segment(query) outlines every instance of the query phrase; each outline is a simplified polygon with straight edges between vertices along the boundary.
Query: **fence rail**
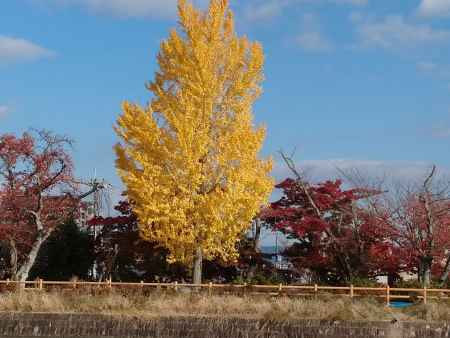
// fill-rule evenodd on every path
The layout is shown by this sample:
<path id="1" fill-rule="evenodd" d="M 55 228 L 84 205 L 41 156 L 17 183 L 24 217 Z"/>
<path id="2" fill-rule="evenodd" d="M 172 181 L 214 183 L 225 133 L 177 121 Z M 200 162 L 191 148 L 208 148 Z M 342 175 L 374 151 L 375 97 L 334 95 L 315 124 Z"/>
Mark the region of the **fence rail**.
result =
<path id="1" fill-rule="evenodd" d="M 43 291 L 50 289 L 60 288 L 67 289 L 80 289 L 90 287 L 101 289 L 127 288 L 132 289 L 154 289 L 178 291 L 187 290 L 205 291 L 210 295 L 217 293 L 237 293 L 243 295 L 249 295 L 254 294 L 276 296 L 294 296 L 313 297 L 326 294 L 330 294 L 352 298 L 365 297 L 385 298 L 387 304 L 390 304 L 392 300 L 420 300 L 425 304 L 430 300 L 446 300 L 450 299 L 450 289 L 416 288 L 406 288 L 376 287 L 342 286 L 297 285 L 283 285 L 285 284 L 271 285 L 231 284 L 217 284 L 209 283 L 205 284 L 171 283 L 149 283 L 141 281 L 140 283 L 122 282 L 113 282 L 109 280 L 101 282 L 69 281 L 45 281 L 41 279 L 33 281 L 26 281 L 0 280 L 0 292 L 5 290 L 15 289 L 28 290 L 32 291 L 36 290 Z"/>

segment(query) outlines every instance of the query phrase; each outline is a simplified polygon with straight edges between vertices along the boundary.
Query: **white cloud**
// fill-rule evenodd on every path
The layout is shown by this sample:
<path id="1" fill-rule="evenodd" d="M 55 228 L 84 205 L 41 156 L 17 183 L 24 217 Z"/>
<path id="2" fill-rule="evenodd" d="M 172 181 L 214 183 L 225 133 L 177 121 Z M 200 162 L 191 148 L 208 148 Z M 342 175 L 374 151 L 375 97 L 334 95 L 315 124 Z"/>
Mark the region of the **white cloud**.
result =
<path id="1" fill-rule="evenodd" d="M 55 54 L 51 51 L 34 43 L 24 39 L 16 38 L 8 36 L 0 35 L 0 63 L 9 63 L 18 62 L 33 61 L 42 58 L 49 57 Z"/>
<path id="2" fill-rule="evenodd" d="M 5 105 L 0 105 L 0 119 L 2 119 L 6 117 L 11 111 L 11 108 Z"/>
<path id="3" fill-rule="evenodd" d="M 450 127 L 442 126 L 437 126 L 432 129 L 432 136 L 436 138 L 449 138 L 450 136 Z"/>
<path id="4" fill-rule="evenodd" d="M 133 17 L 172 18 L 176 15 L 177 0 L 28 0 L 39 4 L 43 4 L 53 6 L 74 6 L 86 8 L 92 12 L 126 18 Z M 244 17 L 250 21 L 262 21 L 267 20 L 279 15 L 290 6 L 295 6 L 305 4 L 311 4 L 326 5 L 328 4 L 341 5 L 362 6 L 367 4 L 369 0 L 247 0 L 242 2 L 236 0 L 230 2 L 242 10 Z M 190 0 L 195 5 L 205 8 L 208 4 L 210 0 Z"/>
<path id="5" fill-rule="evenodd" d="M 445 16 L 450 15 L 450 0 L 422 0 L 419 7 L 418 11 L 419 15 L 423 16 L 424 17 L 434 17 Z"/>
<path id="6" fill-rule="evenodd" d="M 450 79 L 450 65 L 448 64 L 442 63 L 438 63 L 431 61 L 426 60 L 424 61 L 420 61 L 416 63 L 416 69 L 421 73 L 428 75 L 432 75 L 434 77 L 433 78 L 442 80 L 447 81 Z"/>
<path id="7" fill-rule="evenodd" d="M 427 173 L 433 164 L 420 161 L 397 161 L 338 159 L 330 159 L 328 160 L 308 160 L 297 162 L 297 169 L 301 170 L 307 177 L 313 181 L 320 181 L 328 179 L 335 179 L 340 177 L 338 169 L 347 172 L 357 170 L 363 176 L 367 178 L 391 181 L 395 182 L 400 181 L 408 182 L 423 178 Z M 283 163 L 276 162 L 273 174 L 277 180 L 281 180 L 292 175 Z M 442 175 L 447 176 L 450 174 L 450 169 L 442 167 L 438 169 Z"/>
<path id="8" fill-rule="evenodd" d="M 333 2 L 339 4 L 345 4 L 359 6 L 364 6 L 368 4 L 370 2 L 367 0 L 330 0 Z"/>
<path id="9" fill-rule="evenodd" d="M 96 13 L 110 15 L 123 18 L 138 17 L 165 18 L 171 18 L 175 16 L 177 8 L 177 0 L 33 0 L 37 2 L 49 5 L 76 6 L 85 8 Z M 191 1 L 196 5 L 203 7 L 209 2 L 206 0 L 195 0 Z"/>
<path id="10" fill-rule="evenodd" d="M 438 69 L 438 65 L 436 63 L 428 61 L 421 61 L 417 63 L 417 69 L 421 72 L 427 73 L 431 73 Z"/>
<path id="11" fill-rule="evenodd" d="M 247 20 L 252 21 L 264 21 L 272 18 L 277 16 L 281 14 L 285 7 L 289 5 L 289 1 L 274 0 L 266 1 L 258 4 L 248 5 L 244 10 L 244 16 Z"/>
<path id="12" fill-rule="evenodd" d="M 369 2 L 369 0 L 297 0 L 298 3 L 302 3 L 321 4 L 329 4 L 340 5 L 361 6 L 366 6 Z"/>
<path id="13" fill-rule="evenodd" d="M 445 138 L 450 138 L 450 120 L 447 115 L 447 118 L 444 118 L 439 121 L 436 121 L 428 130 L 428 134 L 431 134 L 432 137 L 440 139 Z"/>
<path id="14" fill-rule="evenodd" d="M 305 32 L 298 35 L 295 40 L 300 47 L 306 51 L 313 52 L 326 52 L 332 50 L 333 46 L 331 42 L 318 31 L 311 31 L 309 32 Z"/>
<path id="15" fill-rule="evenodd" d="M 333 49 L 333 44 L 328 38 L 324 36 L 321 30 L 320 24 L 317 17 L 312 14 L 304 14 L 302 18 L 302 28 L 300 32 L 295 39 L 295 41 L 300 47 L 306 51 L 311 52 L 325 52 L 329 51 Z"/>
<path id="16" fill-rule="evenodd" d="M 340 5 L 363 6 L 368 4 L 368 0 L 248 0 L 243 8 L 243 13 L 245 18 L 250 21 L 266 21 L 278 16 L 288 9 L 306 4 L 329 5 Z"/>
<path id="17" fill-rule="evenodd" d="M 450 31 L 439 29 L 435 29 L 430 26 L 423 24 L 416 24 L 407 22 L 402 16 L 389 16 L 381 20 L 376 21 L 368 19 L 364 19 L 359 21 L 354 21 L 356 26 L 356 30 L 359 40 L 359 45 L 363 47 L 371 47 L 378 48 L 393 49 L 417 47 L 430 44 L 444 43 L 450 41 Z"/>
<path id="18" fill-rule="evenodd" d="M 364 21 L 365 17 L 363 13 L 356 11 L 352 11 L 349 16 L 349 20 L 353 23 L 356 24 L 361 22 Z"/>
<path id="19" fill-rule="evenodd" d="M 163 0 L 165 1 L 157 0 L 79 0 L 78 3 L 85 3 L 84 5 L 97 12 L 101 12 L 121 17 L 170 17 L 176 12 L 176 0 Z"/>

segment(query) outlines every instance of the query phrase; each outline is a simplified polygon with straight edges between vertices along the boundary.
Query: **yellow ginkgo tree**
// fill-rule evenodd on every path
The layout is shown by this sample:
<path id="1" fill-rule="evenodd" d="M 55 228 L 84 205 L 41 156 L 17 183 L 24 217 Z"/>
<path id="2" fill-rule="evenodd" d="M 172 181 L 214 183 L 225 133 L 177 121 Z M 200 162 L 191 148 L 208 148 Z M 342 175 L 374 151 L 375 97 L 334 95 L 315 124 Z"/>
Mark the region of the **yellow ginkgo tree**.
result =
<path id="1" fill-rule="evenodd" d="M 129 199 L 134 202 L 134 210 L 139 219 L 141 237 L 147 240 L 158 243 L 170 251 L 170 260 L 193 265 L 193 283 L 200 283 L 202 259 L 219 258 L 227 262 L 237 259 L 236 243 L 251 224 L 252 219 L 267 201 L 274 184 L 269 174 L 272 166 L 271 159 L 261 159 L 259 155 L 265 136 L 265 128 L 254 126 L 252 110 L 252 105 L 261 93 L 264 55 L 260 44 L 250 42 L 246 37 L 238 37 L 234 29 L 233 15 L 226 0 L 212 0 L 205 12 L 184 1 L 178 2 L 179 28 L 172 31 L 169 38 L 162 42 L 158 58 L 159 67 L 154 80 L 146 86 L 153 94 L 151 105 L 144 107 L 125 102 L 115 129 L 121 141 L 116 147 L 118 171 L 126 187 Z"/>

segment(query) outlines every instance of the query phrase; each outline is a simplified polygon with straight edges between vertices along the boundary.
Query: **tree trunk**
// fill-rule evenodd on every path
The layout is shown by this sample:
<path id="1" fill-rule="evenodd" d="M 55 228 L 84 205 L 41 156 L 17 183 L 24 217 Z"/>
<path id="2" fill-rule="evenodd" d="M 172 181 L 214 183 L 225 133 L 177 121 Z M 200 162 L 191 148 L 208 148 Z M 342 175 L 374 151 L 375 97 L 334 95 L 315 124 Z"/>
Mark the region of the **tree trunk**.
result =
<path id="1" fill-rule="evenodd" d="M 419 280 L 423 287 L 429 287 L 431 283 L 431 270 L 433 258 L 428 256 L 424 256 L 426 257 L 421 257 L 419 263 Z"/>
<path id="2" fill-rule="evenodd" d="M 21 266 L 17 272 L 16 277 L 17 281 L 25 282 L 28 278 L 30 272 L 36 260 L 42 244 L 46 241 L 49 236 L 51 232 L 47 231 L 48 232 L 40 232 L 32 246 L 32 248 L 28 255 L 26 260 Z"/>
<path id="3" fill-rule="evenodd" d="M 449 256 L 446 261 L 445 268 L 441 276 L 440 281 L 440 286 L 443 287 L 447 284 L 448 278 L 450 271 L 450 256 Z"/>
<path id="4" fill-rule="evenodd" d="M 202 263 L 203 259 L 202 250 L 199 246 L 195 251 L 194 257 L 193 268 L 193 284 L 201 284 L 202 282 Z"/>
<path id="5" fill-rule="evenodd" d="M 14 239 L 10 238 L 8 238 L 8 242 L 10 254 L 10 259 L 9 263 L 10 271 L 10 278 L 14 280 L 16 279 L 17 269 L 17 258 L 18 260 L 17 248 Z"/>
<path id="6" fill-rule="evenodd" d="M 261 221 L 259 218 L 256 218 L 253 223 L 253 238 L 251 239 L 254 252 L 257 256 L 260 253 L 261 232 L 262 228 Z M 255 275 L 258 269 L 259 269 L 257 257 L 253 257 L 253 260 L 250 261 L 250 266 L 248 270 L 247 277 L 247 278 L 251 280 Z"/>
<path id="7" fill-rule="evenodd" d="M 260 252 L 261 233 L 262 226 L 261 225 L 261 220 L 257 218 L 255 221 L 255 225 L 254 236 L 253 241 L 254 251 L 258 253 Z"/>

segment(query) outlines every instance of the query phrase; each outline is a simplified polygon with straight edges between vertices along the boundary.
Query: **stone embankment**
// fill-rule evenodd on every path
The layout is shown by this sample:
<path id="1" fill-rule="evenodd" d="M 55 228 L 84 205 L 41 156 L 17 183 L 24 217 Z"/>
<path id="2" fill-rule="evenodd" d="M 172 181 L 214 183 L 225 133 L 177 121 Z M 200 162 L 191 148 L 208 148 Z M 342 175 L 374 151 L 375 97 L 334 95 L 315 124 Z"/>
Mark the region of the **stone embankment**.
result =
<path id="1" fill-rule="evenodd" d="M 76 314 L 59 314 L 5 313 L 0 315 L 0 337 L 84 337 L 88 338 L 105 337 L 118 337 L 187 338 L 277 338 L 281 337 L 292 338 L 374 338 L 378 337 L 391 338 L 435 338 L 450 337 L 450 325 L 446 323 L 392 322 L 363 322 L 302 320 L 289 322 L 227 318 L 167 318 L 143 319 L 127 317 L 117 317 L 98 315 Z"/>

